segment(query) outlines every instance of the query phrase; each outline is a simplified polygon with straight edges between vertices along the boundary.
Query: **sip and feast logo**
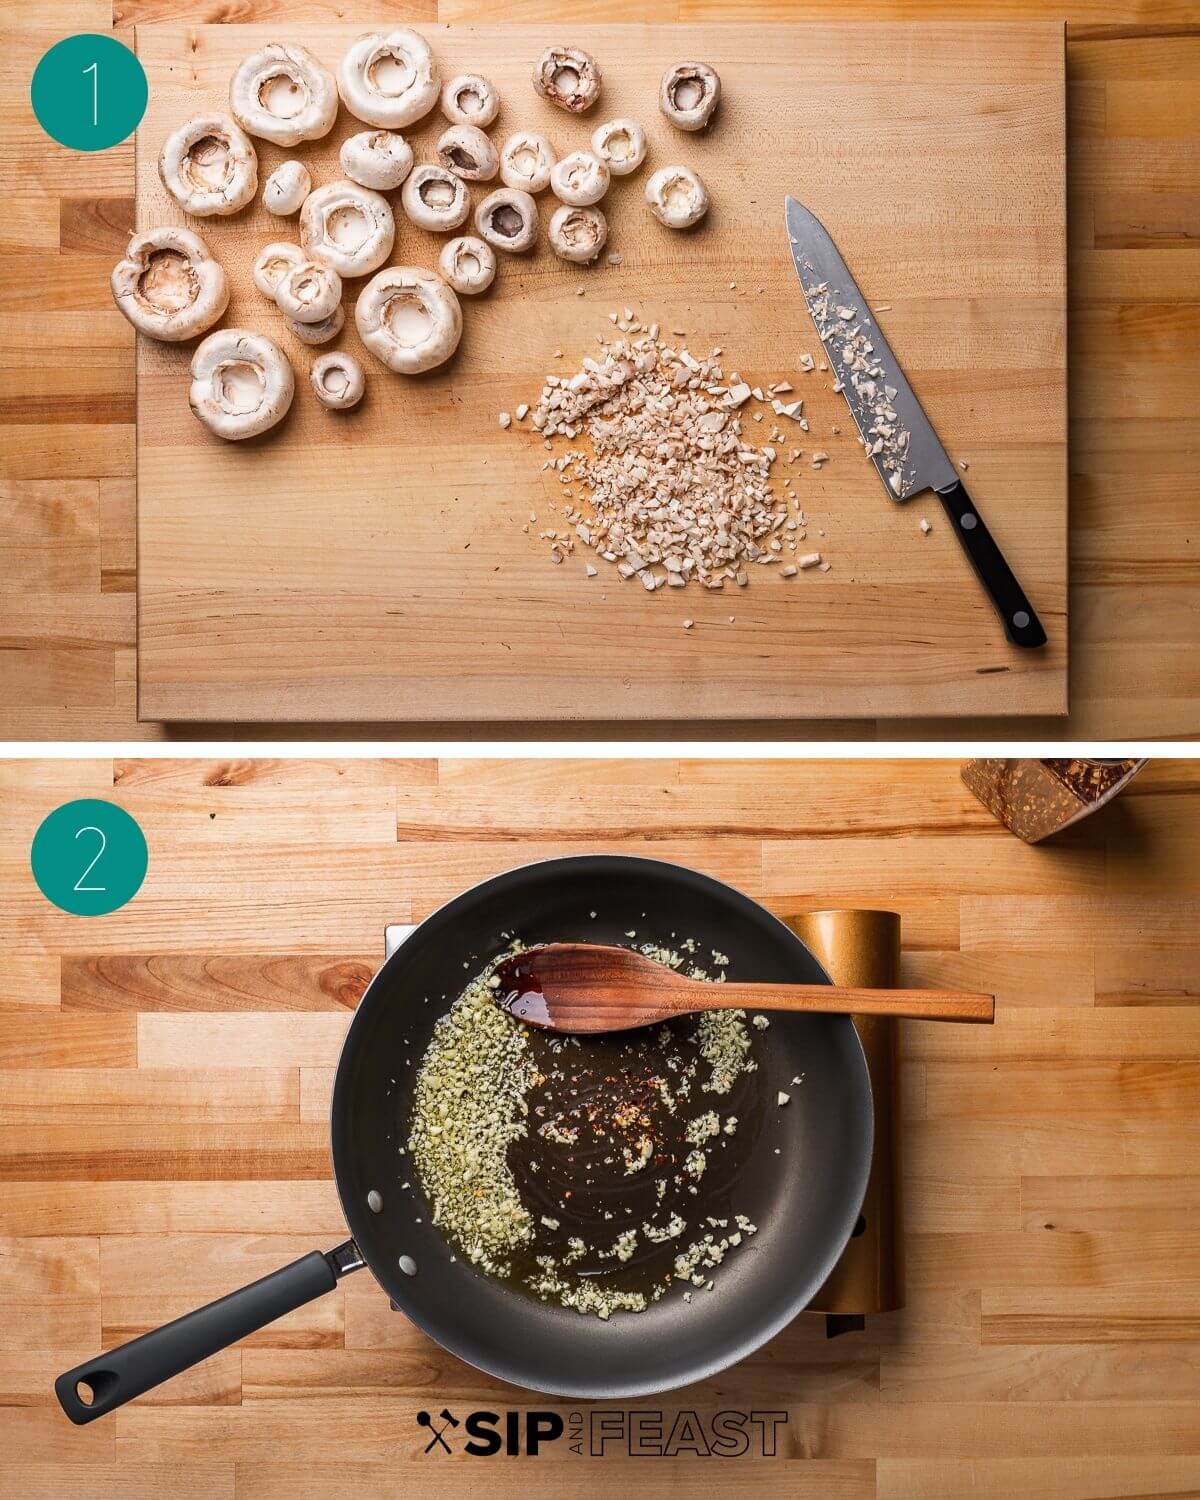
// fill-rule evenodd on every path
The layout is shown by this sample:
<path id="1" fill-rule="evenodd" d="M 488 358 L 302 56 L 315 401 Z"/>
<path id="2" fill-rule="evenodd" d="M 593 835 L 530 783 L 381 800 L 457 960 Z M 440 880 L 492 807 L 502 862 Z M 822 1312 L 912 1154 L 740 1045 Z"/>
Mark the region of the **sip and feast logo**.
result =
<path id="1" fill-rule="evenodd" d="M 787 1429 L 788 1412 L 775 1410 L 722 1410 L 703 1416 L 695 1410 L 601 1410 L 569 1412 L 565 1417 L 556 1411 L 473 1411 L 460 1418 L 444 1407 L 436 1415 L 422 1409 L 415 1418 L 427 1438 L 424 1453 L 538 1457 L 545 1447 L 562 1442 L 576 1455 L 591 1457 L 703 1457 L 724 1458 L 777 1456 L 780 1429 Z"/>

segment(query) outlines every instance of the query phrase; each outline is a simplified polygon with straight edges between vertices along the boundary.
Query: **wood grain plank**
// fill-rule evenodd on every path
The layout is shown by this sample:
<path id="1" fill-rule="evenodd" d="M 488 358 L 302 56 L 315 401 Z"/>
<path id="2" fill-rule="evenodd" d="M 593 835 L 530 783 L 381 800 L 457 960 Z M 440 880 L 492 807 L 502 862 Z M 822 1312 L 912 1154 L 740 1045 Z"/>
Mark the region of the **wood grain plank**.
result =
<path id="1" fill-rule="evenodd" d="M 262 1068 L 156 1068 L 144 1064 L 134 1068 L 26 1068 L 0 1070 L 0 1125 L 22 1125 L 35 1129 L 41 1125 L 77 1123 L 86 1130 L 95 1124 L 134 1123 L 245 1122 L 249 1128 L 264 1120 L 294 1120 L 298 1117 L 299 1083 L 295 1070 Z"/>
<path id="2" fill-rule="evenodd" d="M 70 955 L 62 961 L 61 1002 L 65 1010 L 106 1011 L 291 1011 L 353 1011 L 381 959 L 353 958 L 330 954 L 217 954 L 193 953 Z M 55 1004 L 59 997 L 56 971 Z"/>
<path id="3" fill-rule="evenodd" d="M 98 1339 L 100 1327 L 99 1241 L 91 1237 L 32 1238 L 8 1236 L 0 1238 L 0 1350 L 20 1351 L 74 1348 Z"/>
<path id="4" fill-rule="evenodd" d="M 60 1237 L 74 1232 L 93 1235 L 239 1232 L 320 1237 L 344 1236 L 345 1220 L 331 1179 L 303 1180 L 291 1178 L 244 1181 L 223 1178 L 218 1180 L 61 1179 L 32 1177 L 28 1180 L 6 1180 L 0 1198 L 0 1234 Z"/>

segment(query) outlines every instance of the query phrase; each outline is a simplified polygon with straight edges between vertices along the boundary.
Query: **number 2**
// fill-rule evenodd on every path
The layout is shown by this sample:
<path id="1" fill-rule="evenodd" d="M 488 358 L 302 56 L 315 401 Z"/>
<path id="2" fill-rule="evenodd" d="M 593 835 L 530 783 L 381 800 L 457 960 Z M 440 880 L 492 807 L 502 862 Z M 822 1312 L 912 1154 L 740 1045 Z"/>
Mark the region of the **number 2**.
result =
<path id="1" fill-rule="evenodd" d="M 94 62 L 83 70 L 84 75 L 91 73 L 93 77 L 93 117 L 92 122 L 94 129 L 98 124 L 98 63 Z"/>
<path id="2" fill-rule="evenodd" d="M 105 852 L 106 844 L 106 837 L 102 829 L 89 825 L 76 830 L 75 839 L 86 833 L 96 833 L 100 839 L 100 846 L 95 855 L 80 876 L 72 890 L 83 893 L 103 893 L 107 888 L 103 886 L 89 886 L 83 884 Z"/>

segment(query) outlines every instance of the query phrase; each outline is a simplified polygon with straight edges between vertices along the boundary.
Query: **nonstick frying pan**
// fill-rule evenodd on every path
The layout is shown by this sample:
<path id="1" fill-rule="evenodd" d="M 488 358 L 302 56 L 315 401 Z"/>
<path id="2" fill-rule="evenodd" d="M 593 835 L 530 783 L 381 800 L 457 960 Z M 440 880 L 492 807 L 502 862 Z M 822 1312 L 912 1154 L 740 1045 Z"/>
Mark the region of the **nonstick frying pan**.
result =
<path id="1" fill-rule="evenodd" d="M 640 1314 L 618 1314 L 606 1322 L 545 1303 L 452 1257 L 400 1149 L 407 1136 L 411 1087 L 433 1027 L 473 974 L 512 940 L 620 943 L 635 929 L 639 940 L 673 944 L 695 938 L 701 959 L 714 949 L 727 957 L 729 977 L 766 981 L 830 983 L 822 967 L 796 936 L 752 899 L 709 877 L 665 862 L 617 856 L 585 856 L 551 860 L 515 869 L 467 890 L 423 922 L 380 969 L 361 1000 L 341 1051 L 331 1104 L 333 1174 L 352 1238 L 329 1252 L 315 1252 L 238 1291 L 77 1367 L 56 1380 L 56 1396 L 73 1423 L 89 1422 L 331 1289 L 342 1276 L 365 1265 L 398 1309 L 451 1353 L 492 1376 L 526 1388 L 579 1399 L 623 1398 L 663 1391 L 711 1376 L 742 1359 L 782 1329 L 816 1295 L 854 1231 L 865 1191 L 872 1152 L 872 1100 L 865 1058 L 849 1016 L 778 1013 L 757 1040 L 760 1069 L 753 1079 L 771 1103 L 781 1088 L 792 1096 L 786 1109 L 773 1111 L 770 1138 L 758 1141 L 738 1182 L 739 1207 L 759 1226 L 752 1243 L 721 1265 L 715 1290 L 683 1301 L 683 1282 Z"/>

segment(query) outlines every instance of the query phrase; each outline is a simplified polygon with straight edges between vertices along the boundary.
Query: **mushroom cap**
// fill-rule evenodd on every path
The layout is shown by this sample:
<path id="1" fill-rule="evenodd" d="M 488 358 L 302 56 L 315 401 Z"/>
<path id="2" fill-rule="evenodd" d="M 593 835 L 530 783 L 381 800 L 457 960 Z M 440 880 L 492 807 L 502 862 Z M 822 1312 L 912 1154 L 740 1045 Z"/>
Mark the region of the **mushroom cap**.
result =
<path id="1" fill-rule="evenodd" d="M 276 216 L 289 216 L 298 212 L 312 188 L 311 177 L 308 170 L 301 161 L 292 159 L 284 162 L 271 173 L 264 186 L 262 196 L 263 207 Z"/>
<path id="2" fill-rule="evenodd" d="M 380 191 L 394 190 L 401 185 L 412 169 L 414 153 L 405 138 L 397 132 L 384 130 L 370 130 L 357 133 L 344 141 L 340 149 L 339 158 L 343 171 L 348 179 L 363 186 Z"/>
<path id="3" fill-rule="evenodd" d="M 599 256 L 607 240 L 608 229 L 606 217 L 599 208 L 586 206 L 581 207 L 564 204 L 557 209 L 550 219 L 548 230 L 549 241 L 557 256 L 567 261 L 588 264 Z"/>
<path id="4" fill-rule="evenodd" d="M 368 33 L 354 41 L 339 63 L 337 82 L 338 91 L 349 112 L 365 123 L 386 129 L 401 129 L 423 118 L 437 104 L 439 89 L 437 70 L 429 44 L 413 28 L 399 27 L 389 31 Z"/>
<path id="5" fill-rule="evenodd" d="M 271 43 L 246 58 L 235 71 L 230 86 L 230 110 L 239 124 L 250 134 L 289 148 L 303 141 L 324 137 L 332 128 L 337 114 L 338 100 L 336 85 L 331 72 L 302 45 Z"/>
<path id="6" fill-rule="evenodd" d="M 499 188 L 487 195 L 478 206 L 475 213 L 475 227 L 480 236 L 492 246 L 515 254 L 531 250 L 536 242 L 539 222 L 536 202 L 530 194 L 519 189 Z"/>
<path id="7" fill-rule="evenodd" d="M 307 260 L 298 265 L 289 267 L 275 287 L 275 301 L 288 320 L 306 323 L 319 323 L 330 317 L 340 302 L 342 293 L 342 281 L 336 270 L 318 262 Z"/>
<path id="8" fill-rule="evenodd" d="M 253 278 L 256 286 L 263 295 L 274 302 L 277 285 L 288 270 L 309 260 L 300 246 L 289 241 L 278 241 L 267 244 L 256 258 L 253 269 Z"/>
<path id="9" fill-rule="evenodd" d="M 568 112 L 581 113 L 591 108 L 599 97 L 602 80 L 601 70 L 593 57 L 583 49 L 565 46 L 552 46 L 544 50 L 534 65 L 533 84 L 538 94 Z"/>
<path id="10" fill-rule="evenodd" d="M 189 404 L 195 416 L 219 437 L 233 441 L 252 437 L 275 426 L 289 410 L 294 394 L 294 378 L 291 365 L 283 351 L 267 336 L 243 329 L 231 328 L 208 334 L 192 356 Z"/>
<path id="11" fill-rule="evenodd" d="M 379 272 L 361 291 L 355 309 L 356 326 L 363 343 L 386 367 L 403 374 L 418 374 L 444 363 L 455 352 L 462 334 L 462 311 L 454 291 L 430 271 L 420 267 L 390 266 Z"/>
<path id="12" fill-rule="evenodd" d="M 353 354 L 338 351 L 319 355 L 310 368 L 310 383 L 319 403 L 332 410 L 349 410 L 360 402 L 365 390 L 365 376 L 361 363 Z"/>
<path id="13" fill-rule="evenodd" d="M 380 193 L 347 180 L 338 180 L 314 190 L 305 201 L 300 214 L 300 240 L 310 258 L 330 266 L 345 278 L 368 275 L 386 262 L 394 244 L 395 224 L 391 206 Z"/>
<path id="14" fill-rule="evenodd" d="M 560 159 L 551 170 L 551 186 L 554 193 L 563 203 L 573 206 L 589 206 L 600 201 L 607 191 L 611 180 L 609 168 L 604 160 L 590 150 L 577 150 Z"/>
<path id="15" fill-rule="evenodd" d="M 420 227 L 435 230 L 449 230 L 459 227 L 468 217 L 471 204 L 470 197 L 461 179 L 442 165 L 423 163 L 415 167 L 406 180 L 401 191 L 401 204 L 409 219 Z"/>
<path id="16" fill-rule="evenodd" d="M 542 192 L 550 183 L 552 169 L 556 159 L 552 145 L 546 137 L 532 132 L 522 131 L 512 135 L 505 141 L 500 154 L 500 173 L 502 181 L 507 187 L 532 193 Z"/>
<path id="17" fill-rule="evenodd" d="M 499 168 L 499 157 L 495 145 L 482 130 L 472 125 L 456 125 L 451 126 L 439 137 L 436 147 L 439 160 L 446 169 L 467 181 L 485 181 L 494 178 Z"/>
<path id="18" fill-rule="evenodd" d="M 185 211 L 195 217 L 229 216 L 249 204 L 257 190 L 257 153 L 248 136 L 232 117 L 217 111 L 193 116 L 174 131 L 165 141 L 159 160 L 160 176 L 166 188 Z"/>
<path id="19" fill-rule="evenodd" d="M 591 138 L 592 150 L 608 167 L 613 176 L 629 175 L 638 169 L 644 161 L 646 153 L 646 140 L 643 128 L 635 121 L 625 118 L 617 118 L 601 124 L 594 132 Z"/>
<path id="20" fill-rule="evenodd" d="M 131 236 L 123 259 L 113 268 L 111 286 L 116 306 L 138 331 L 165 342 L 178 342 L 205 332 L 224 314 L 230 297 L 226 275 L 200 236 L 185 228 L 164 226 Z"/>
<path id="21" fill-rule="evenodd" d="M 330 316 L 316 323 L 305 323 L 290 319 L 285 319 L 288 329 L 306 345 L 315 346 L 329 342 L 341 332 L 345 321 L 344 307 L 339 303 Z"/>
<path id="22" fill-rule="evenodd" d="M 452 124 L 471 125 L 484 130 L 493 123 L 499 110 L 500 102 L 498 92 L 488 79 L 476 74 L 461 74 L 450 80 L 443 87 L 440 95 L 442 112 Z"/>
<path id="23" fill-rule="evenodd" d="M 497 270 L 496 256 L 492 248 L 480 238 L 472 235 L 455 237 L 444 245 L 439 256 L 439 269 L 444 279 L 459 294 L 476 295 L 486 291 L 493 281 Z"/>
<path id="24" fill-rule="evenodd" d="M 707 189 L 697 174 L 686 166 L 670 165 L 657 170 L 646 182 L 645 195 L 651 210 L 660 221 L 671 228 L 686 228 L 698 222 L 706 214 L 709 204 Z"/>
<path id="25" fill-rule="evenodd" d="M 681 130 L 692 132 L 705 129 L 721 97 L 721 81 L 716 71 L 708 63 L 688 61 L 678 64 L 663 75 L 660 86 L 660 108 L 665 117 Z"/>

